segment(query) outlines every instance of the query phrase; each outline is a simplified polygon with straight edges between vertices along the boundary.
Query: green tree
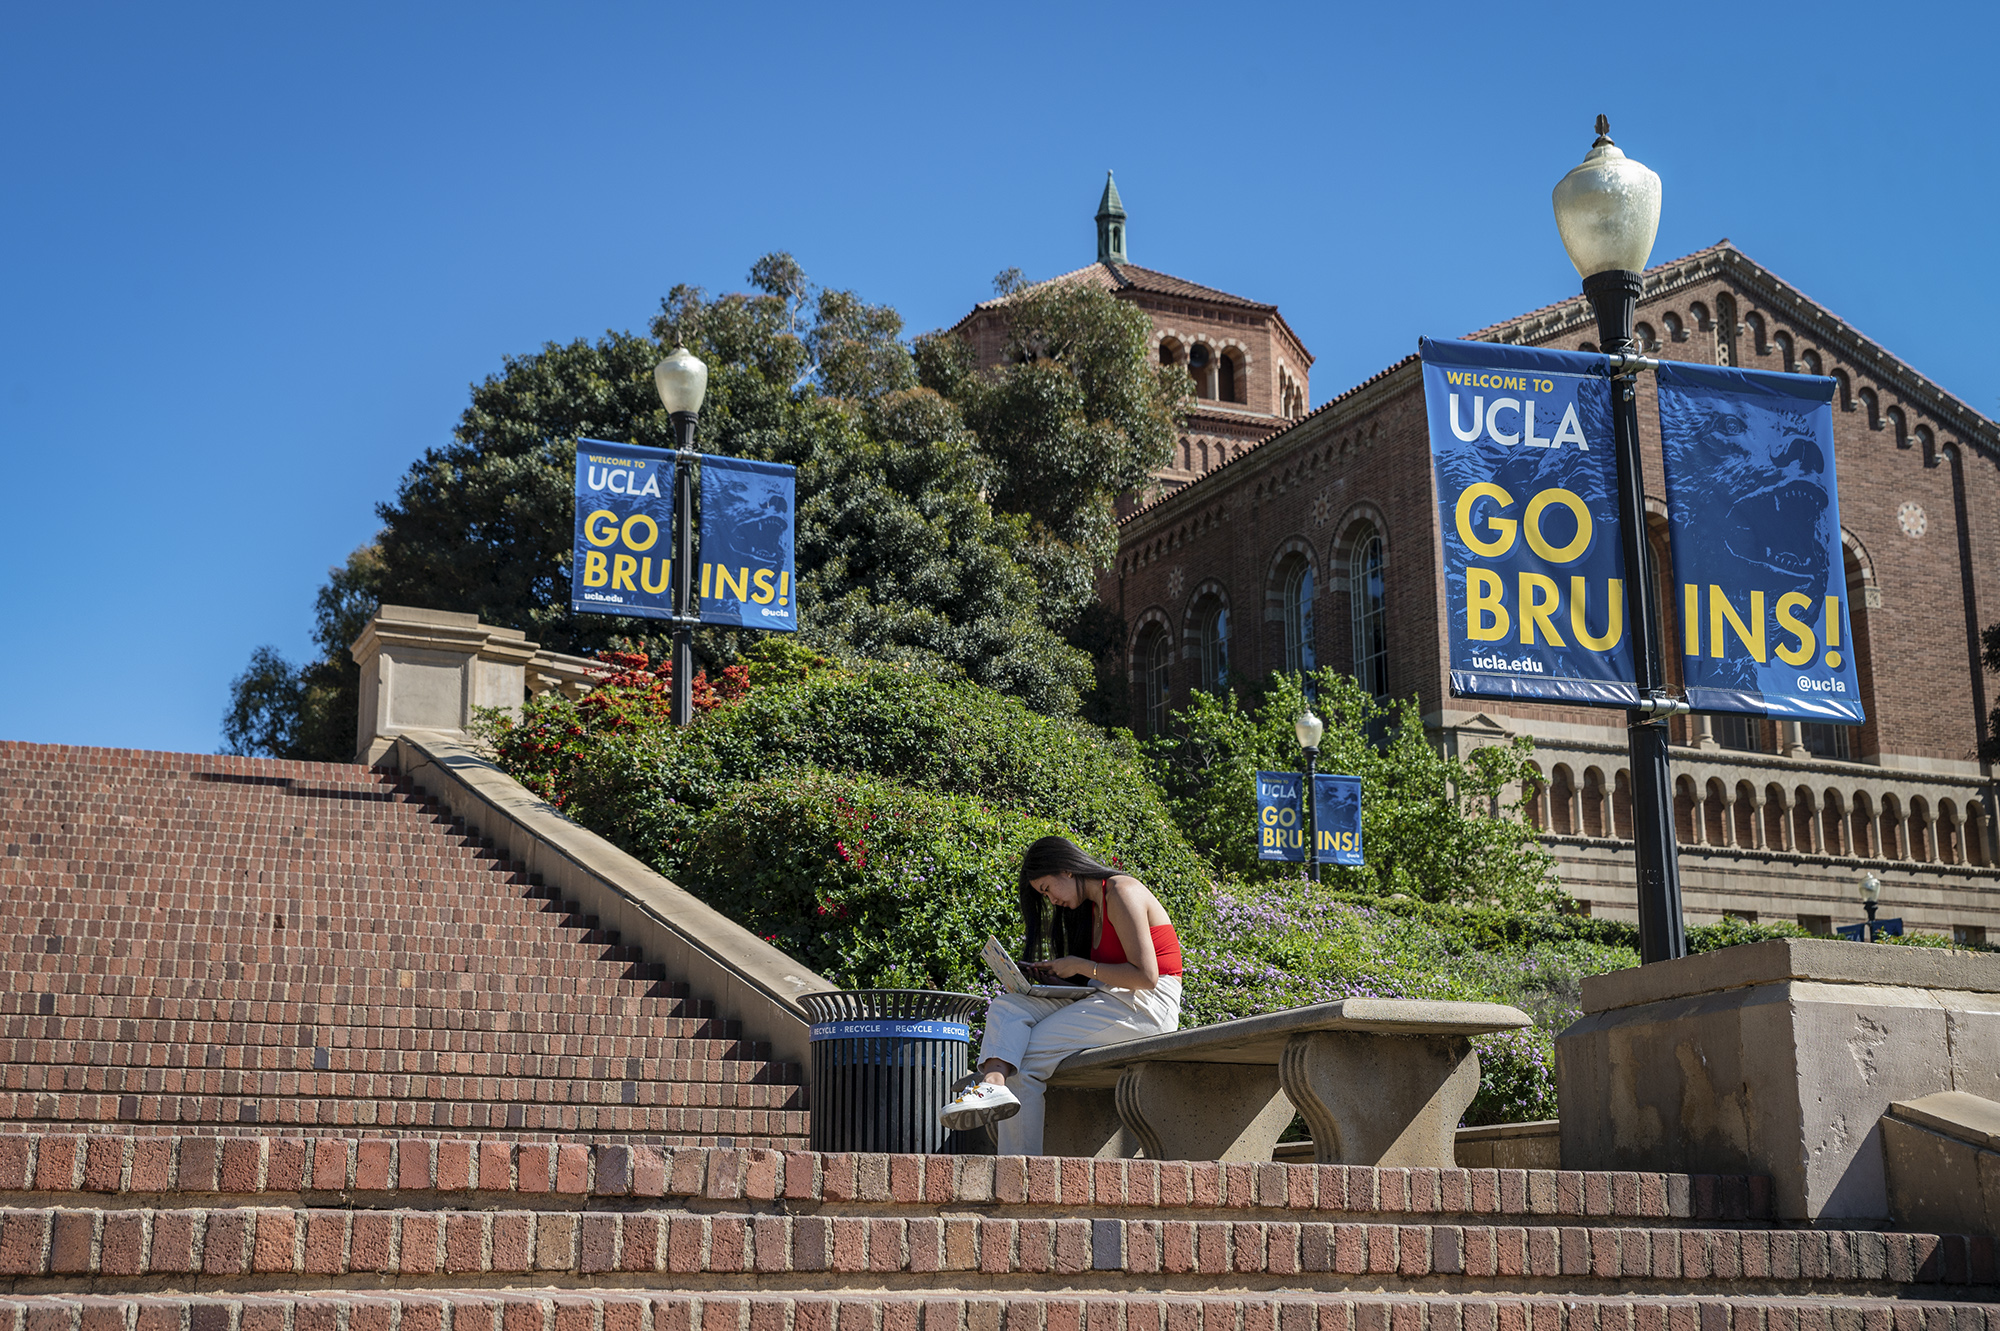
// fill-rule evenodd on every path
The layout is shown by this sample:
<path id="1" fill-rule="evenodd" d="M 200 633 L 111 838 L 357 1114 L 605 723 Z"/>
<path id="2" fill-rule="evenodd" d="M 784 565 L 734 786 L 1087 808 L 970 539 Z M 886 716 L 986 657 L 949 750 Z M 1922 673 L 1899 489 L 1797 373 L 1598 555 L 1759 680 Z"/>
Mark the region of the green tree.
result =
<path id="1" fill-rule="evenodd" d="M 1328 887 L 1381 897 L 1404 896 L 1427 902 L 1488 902 L 1528 909 L 1557 900 L 1551 860 L 1505 795 L 1533 778 L 1530 740 L 1480 748 L 1462 758 L 1449 757 L 1430 743 L 1413 699 L 1383 707 L 1346 676 L 1324 669 L 1311 676 L 1315 711 L 1326 721 L 1318 769 L 1361 777 L 1366 867 L 1321 866 Z M 1247 705 L 1233 693 L 1196 693 L 1169 733 L 1146 743 L 1150 771 L 1190 840 L 1219 871 L 1248 882 L 1295 875 L 1299 866 L 1257 859 L 1254 772 L 1261 770 L 1296 771 L 1301 763 L 1293 722 L 1307 704 L 1302 676 L 1275 674 Z M 1386 729 L 1386 744 L 1372 741 Z"/>
<path id="2" fill-rule="evenodd" d="M 500 372 L 475 386 L 450 443 L 425 451 L 378 513 L 382 523 L 369 593 L 378 600 L 477 613 L 486 622 L 521 628 L 550 649 L 580 653 L 616 646 L 664 656 L 658 622 L 569 612 L 574 441 L 582 436 L 670 448 L 672 427 L 654 392 L 651 367 L 680 339 L 710 366 L 699 444 L 707 451 L 789 463 L 799 468 L 797 552 L 803 639 L 824 651 L 895 661 L 938 675 L 962 674 L 1049 713 L 1072 713 L 1094 677 L 1090 653 L 1123 636 L 1091 615 L 1096 568 L 1111 554 L 1110 497 L 1170 447 L 1173 398 L 1147 359 L 1142 316 L 1099 293 L 1030 296 L 1018 320 L 1020 346 L 1040 352 L 991 382 L 971 373 L 960 339 L 921 338 L 913 355 L 894 309 L 813 285 L 790 255 L 769 255 L 753 266 L 750 291 L 711 298 L 695 287 L 675 287 L 645 335 L 617 331 L 506 359 Z M 326 706 L 349 710 L 325 726 L 309 718 L 303 673 L 262 653 L 233 688 L 229 742 L 263 752 L 300 752 L 322 732 L 352 736 L 352 684 L 325 695 Z M 697 637 L 697 656 L 710 667 L 735 659 L 752 635 L 707 630 Z M 948 392 L 919 379 L 919 363 L 956 357 Z M 343 642 L 320 663 L 352 680 Z M 352 738 L 341 738 L 312 756 L 344 756 Z M 988 422 L 989 440 L 966 421 L 968 404 Z"/>
<path id="3" fill-rule="evenodd" d="M 1116 552 L 1115 500 L 1121 494 L 1145 489 L 1153 472 L 1169 462 L 1190 391 L 1186 374 L 1159 365 L 1151 353 L 1151 323 L 1143 311 L 1102 289 L 1079 281 L 1027 285 L 1017 269 L 1008 269 L 993 282 L 1008 324 L 1003 364 L 994 372 L 979 372 L 966 341 L 946 332 L 916 339 L 915 354 L 920 381 L 957 405 L 991 469 L 986 493 L 995 510 L 1019 520 L 1024 539 L 1015 552 L 1037 577 L 1041 617 L 1094 660 L 1096 680 L 1089 714 L 1098 721 L 1121 724 L 1125 718 L 1121 656 L 1125 626 L 1098 603 L 1096 577 L 1111 566 Z"/>

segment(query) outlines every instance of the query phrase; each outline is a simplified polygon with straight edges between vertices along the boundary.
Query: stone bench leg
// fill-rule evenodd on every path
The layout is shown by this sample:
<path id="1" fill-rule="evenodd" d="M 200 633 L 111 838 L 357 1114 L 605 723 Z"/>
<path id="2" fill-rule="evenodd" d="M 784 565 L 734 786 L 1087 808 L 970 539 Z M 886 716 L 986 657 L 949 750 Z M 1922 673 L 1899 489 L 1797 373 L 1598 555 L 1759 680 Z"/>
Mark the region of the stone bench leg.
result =
<path id="1" fill-rule="evenodd" d="M 1272 1067 L 1155 1061 L 1132 1065 L 1121 1076 L 1116 1089 L 1116 1110 L 1128 1137 L 1149 1160 L 1269 1161 L 1278 1138 L 1293 1120 L 1294 1110 L 1279 1083 L 1278 1069 Z"/>
<path id="2" fill-rule="evenodd" d="M 1283 1088 L 1310 1127 L 1318 1163 L 1455 1168 L 1454 1133 L 1479 1088 L 1479 1062 L 1468 1038 L 1461 1036 L 1410 1036 L 1325 1030 L 1290 1038 L 1280 1068 Z"/>
<path id="3" fill-rule="evenodd" d="M 1108 1088 L 1051 1088 L 1045 1092 L 1044 1155 L 1110 1159 L 1135 1157 L 1139 1152 L 1138 1141 L 1124 1126 L 1118 1114 L 1115 1090 Z"/>

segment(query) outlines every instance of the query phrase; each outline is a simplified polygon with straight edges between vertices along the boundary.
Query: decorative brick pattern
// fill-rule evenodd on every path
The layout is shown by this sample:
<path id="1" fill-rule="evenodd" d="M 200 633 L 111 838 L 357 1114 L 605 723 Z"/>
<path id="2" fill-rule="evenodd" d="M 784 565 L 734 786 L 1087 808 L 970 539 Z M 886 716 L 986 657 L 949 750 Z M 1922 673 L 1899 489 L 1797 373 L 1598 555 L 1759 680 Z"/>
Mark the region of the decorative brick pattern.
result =
<path id="1" fill-rule="evenodd" d="M 413 784 L 365 767 L 9 743 L 0 743 L 0 897 L 10 906 L 1 929 L 15 983 L 0 998 L 0 1132 L 61 1126 L 259 1138 L 199 1160 L 185 1154 L 175 1185 L 244 1193 L 300 1175 L 308 1149 L 294 1144 L 276 1157 L 260 1139 L 280 1135 L 516 1136 L 682 1144 L 723 1140 L 799 1145 L 807 1128 L 799 1077 L 597 923 L 494 853 Z M 90 1159 L 51 1136 L 33 1161 L 35 1187 L 158 1190 L 157 1160 L 134 1153 Z M 414 1165 L 410 1145 L 357 1163 L 356 1187 L 372 1188 Z M 0 1141 L 0 1188 L 27 1164 Z M 558 1159 L 552 1186 L 574 1191 L 578 1175 Z M 447 1166 L 463 1188 L 472 1162 L 455 1158 Z"/>

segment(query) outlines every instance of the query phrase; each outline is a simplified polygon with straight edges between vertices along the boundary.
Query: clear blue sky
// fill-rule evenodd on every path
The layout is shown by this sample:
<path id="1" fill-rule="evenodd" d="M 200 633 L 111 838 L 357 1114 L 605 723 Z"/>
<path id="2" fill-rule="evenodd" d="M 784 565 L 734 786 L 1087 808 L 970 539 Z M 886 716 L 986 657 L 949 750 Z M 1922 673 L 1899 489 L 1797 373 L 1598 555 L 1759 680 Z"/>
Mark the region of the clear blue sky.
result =
<path id="1" fill-rule="evenodd" d="M 816 280 L 898 306 L 913 333 L 954 321 L 1011 264 L 1041 278 L 1094 258 L 1092 216 L 1106 166 L 1118 169 L 1134 261 L 1278 305 L 1312 350 L 1315 404 L 1409 352 L 1419 334 L 1456 335 L 1576 291 L 1549 214 L 1549 189 L 1589 146 L 1591 117 L 1604 110 L 1621 145 L 1664 177 L 1658 261 L 1728 238 L 1983 412 L 2000 409 L 1990 325 L 2000 294 L 1995 258 L 1997 12 L 1992 5 L 826 5 L 102 5 L 11 5 L 0 35 L 0 738 L 213 751 L 230 681 L 258 643 L 305 654 L 312 596 L 327 569 L 374 531 L 373 509 L 421 450 L 446 439 L 473 382 L 541 343 L 642 326 L 675 281 L 735 290 L 761 252 L 789 248 Z"/>

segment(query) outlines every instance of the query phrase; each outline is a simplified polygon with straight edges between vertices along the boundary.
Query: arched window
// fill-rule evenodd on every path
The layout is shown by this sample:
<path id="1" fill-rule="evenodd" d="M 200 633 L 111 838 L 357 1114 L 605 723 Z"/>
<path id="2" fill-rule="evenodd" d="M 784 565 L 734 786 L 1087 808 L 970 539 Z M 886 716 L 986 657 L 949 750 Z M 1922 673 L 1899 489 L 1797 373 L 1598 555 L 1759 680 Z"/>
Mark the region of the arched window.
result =
<path id="1" fill-rule="evenodd" d="M 1858 391 L 1857 395 L 1866 410 L 1868 425 L 1871 430 L 1878 430 L 1882 428 L 1882 421 L 1878 394 L 1871 388 L 1864 387 Z"/>
<path id="2" fill-rule="evenodd" d="M 1284 668 L 1287 673 L 1308 673 L 1317 667 L 1313 621 L 1314 578 L 1311 563 L 1302 553 L 1292 553 L 1279 565 L 1277 580 L 1281 598 L 1281 611 L 1284 633 Z"/>
<path id="3" fill-rule="evenodd" d="M 1210 350 L 1206 345 L 1196 344 L 1189 349 L 1187 363 L 1195 385 L 1195 393 L 1198 398 L 1213 399 L 1215 395 Z"/>
<path id="4" fill-rule="evenodd" d="M 1767 334 L 1767 328 L 1764 318 L 1754 310 L 1745 317 L 1745 323 L 1752 334 L 1755 351 L 1760 356 L 1768 354 L 1770 349 Z"/>
<path id="5" fill-rule="evenodd" d="M 1800 361 L 1803 372 L 1812 375 L 1819 375 L 1823 372 L 1821 358 L 1818 352 L 1808 349 L 1801 354 Z"/>
<path id="6" fill-rule="evenodd" d="M 1901 407 L 1891 405 L 1884 413 L 1893 433 L 1897 448 L 1907 449 L 1911 446 L 1906 415 Z"/>
<path id="7" fill-rule="evenodd" d="M 1782 367 L 1788 373 L 1796 372 L 1797 363 L 1793 339 L 1788 332 L 1780 331 L 1773 335 L 1772 341 L 1781 359 Z"/>
<path id="8" fill-rule="evenodd" d="M 1141 733 L 1151 736 L 1166 733 L 1171 683 L 1171 640 L 1164 627 L 1156 623 L 1143 632 L 1133 654 L 1138 677 Z"/>
<path id="9" fill-rule="evenodd" d="M 1682 342 L 1686 340 L 1686 331 L 1683 321 L 1677 313 L 1669 311 L 1662 316 L 1662 322 L 1667 331 L 1668 338 L 1674 342 Z"/>
<path id="10" fill-rule="evenodd" d="M 1658 349 L 1659 345 L 1658 337 L 1650 324 L 1643 322 L 1638 322 L 1634 328 L 1634 336 L 1640 351 L 1645 352 Z"/>
<path id="11" fill-rule="evenodd" d="M 1366 693 L 1379 698 L 1387 695 L 1386 599 L 1384 546 L 1379 533 L 1366 528 L 1355 541 L 1349 567 L 1349 601 L 1353 640 L 1353 676 Z"/>
<path id="12" fill-rule="evenodd" d="M 1228 605 L 1217 584 L 1210 584 L 1197 596 L 1190 612 L 1186 637 L 1195 669 L 1193 687 L 1217 695 L 1227 688 L 1230 668 L 1230 621 Z"/>
<path id="13" fill-rule="evenodd" d="M 1831 375 L 1836 381 L 1836 396 L 1842 411 L 1850 411 L 1854 409 L 1851 379 L 1845 370 L 1835 368 Z"/>
<path id="14" fill-rule="evenodd" d="M 1218 399 L 1227 402 L 1234 402 L 1238 400 L 1237 394 L 1239 377 L 1237 357 L 1225 351 L 1218 359 Z"/>

